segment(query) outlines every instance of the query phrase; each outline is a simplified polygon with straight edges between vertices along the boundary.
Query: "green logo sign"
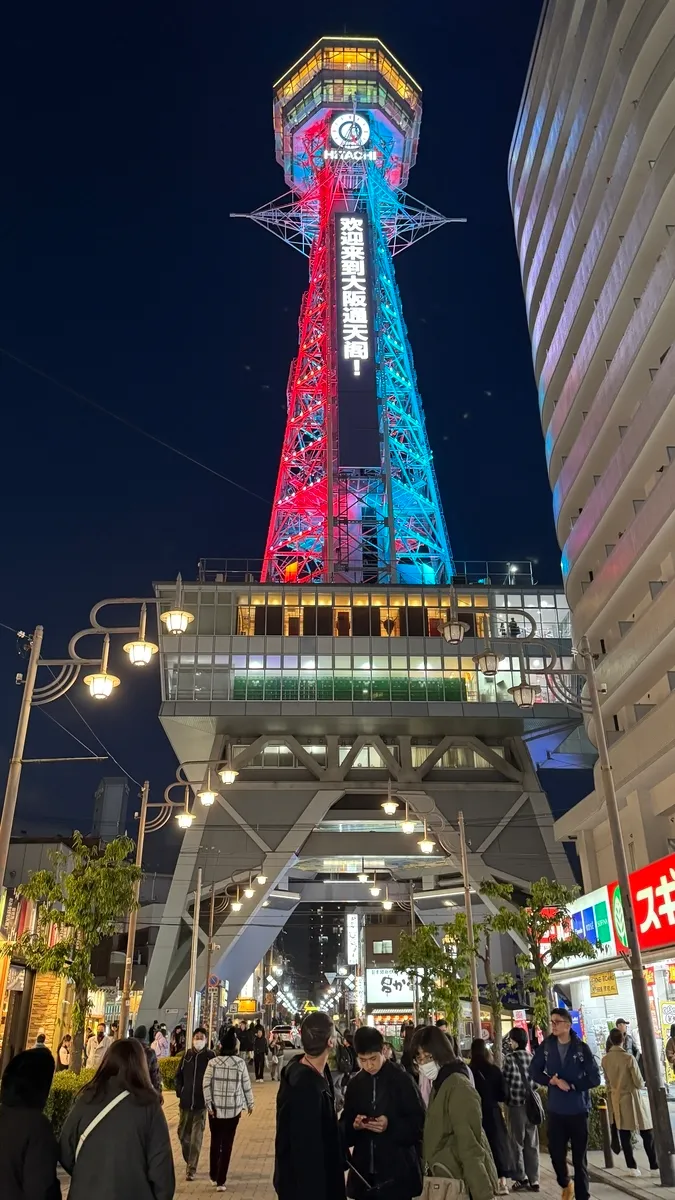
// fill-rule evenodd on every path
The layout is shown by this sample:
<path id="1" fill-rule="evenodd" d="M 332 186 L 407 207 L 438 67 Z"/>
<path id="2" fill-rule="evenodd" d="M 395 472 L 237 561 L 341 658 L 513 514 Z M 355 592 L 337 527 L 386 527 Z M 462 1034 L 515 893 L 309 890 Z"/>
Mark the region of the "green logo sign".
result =
<path id="1" fill-rule="evenodd" d="M 597 934 L 597 940 L 600 945 L 605 945 L 611 942 L 611 931 L 609 914 L 606 902 L 604 900 L 594 905 L 594 911 L 595 923 Z"/>
<path id="2" fill-rule="evenodd" d="M 625 947 L 627 944 L 627 933 L 620 889 L 617 884 L 613 890 L 611 901 L 614 924 L 618 941 Z"/>

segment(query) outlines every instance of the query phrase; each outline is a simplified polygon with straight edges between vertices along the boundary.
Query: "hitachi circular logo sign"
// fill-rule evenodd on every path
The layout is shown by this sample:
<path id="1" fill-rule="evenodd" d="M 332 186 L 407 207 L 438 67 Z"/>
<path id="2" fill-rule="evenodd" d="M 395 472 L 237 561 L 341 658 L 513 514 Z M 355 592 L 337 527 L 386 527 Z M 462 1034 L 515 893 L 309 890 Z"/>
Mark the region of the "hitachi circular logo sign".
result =
<path id="1" fill-rule="evenodd" d="M 369 123 L 365 117 L 359 114 L 351 113 L 341 113 L 332 120 L 330 127 L 330 138 L 333 144 L 342 149 L 355 149 L 364 147 L 368 142 L 370 135 L 370 128 Z"/>

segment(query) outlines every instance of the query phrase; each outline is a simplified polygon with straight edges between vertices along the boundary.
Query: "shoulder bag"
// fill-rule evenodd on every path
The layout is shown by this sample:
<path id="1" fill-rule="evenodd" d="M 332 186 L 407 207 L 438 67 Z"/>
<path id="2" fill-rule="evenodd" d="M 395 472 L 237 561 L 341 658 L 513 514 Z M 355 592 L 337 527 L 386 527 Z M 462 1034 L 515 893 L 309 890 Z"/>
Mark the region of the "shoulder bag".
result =
<path id="1" fill-rule="evenodd" d="M 461 1197 L 468 1197 L 467 1190 L 463 1181 L 451 1176 L 443 1164 L 434 1164 L 431 1169 L 431 1174 L 426 1176 L 423 1180 L 423 1186 L 421 1196 L 417 1200 L 457 1200 Z"/>
<path id="2" fill-rule="evenodd" d="M 85 1129 L 79 1138 L 75 1153 L 75 1163 L 86 1140 L 100 1122 L 123 1100 L 130 1094 L 128 1090 L 124 1090 L 111 1100 L 96 1116 Z"/>
<path id="3" fill-rule="evenodd" d="M 543 1105 L 539 1094 L 525 1074 L 522 1062 L 518 1059 L 518 1066 L 525 1089 L 525 1113 L 527 1121 L 534 1126 L 540 1126 L 544 1120 L 544 1114 Z"/>

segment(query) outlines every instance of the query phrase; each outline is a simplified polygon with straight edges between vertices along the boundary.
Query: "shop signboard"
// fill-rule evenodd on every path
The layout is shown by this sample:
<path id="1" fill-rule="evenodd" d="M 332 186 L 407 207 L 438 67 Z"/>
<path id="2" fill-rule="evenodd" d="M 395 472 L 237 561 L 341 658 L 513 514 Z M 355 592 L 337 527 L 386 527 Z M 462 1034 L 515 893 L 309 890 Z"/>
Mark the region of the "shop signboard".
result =
<path id="1" fill-rule="evenodd" d="M 671 1001 L 665 1001 L 663 999 L 660 1003 L 660 1033 L 665 1048 L 670 1038 L 670 1033 L 671 1027 L 675 1022 L 675 1003 Z M 672 1066 L 668 1061 L 664 1053 L 666 1081 L 669 1085 L 675 1083 L 675 1071 Z"/>
<path id="2" fill-rule="evenodd" d="M 646 983 L 650 986 L 655 986 L 655 971 L 653 966 L 647 966 L 643 968 L 643 972 L 645 979 Z"/>
<path id="3" fill-rule="evenodd" d="M 675 943 L 675 854 L 673 854 L 630 874 L 630 887 L 640 945 L 644 950 L 659 949 Z"/>
<path id="4" fill-rule="evenodd" d="M 358 964 L 359 960 L 359 918 L 357 913 L 349 913 L 346 917 L 346 952 L 347 962 L 349 966 L 354 966 Z"/>
<path id="5" fill-rule="evenodd" d="M 675 984 L 675 963 L 667 963 L 668 971 L 668 980 L 669 984 Z"/>
<path id="6" fill-rule="evenodd" d="M 617 946 L 614 923 L 611 917 L 609 889 L 606 885 L 576 899 L 569 907 L 570 923 L 571 931 L 590 942 L 596 953 L 595 961 L 617 957 Z M 568 969 L 571 967 L 588 964 L 589 960 L 586 956 L 571 956 L 557 963 L 558 968 Z M 559 937 L 565 938 L 565 928 L 559 927 Z"/>
<path id="7" fill-rule="evenodd" d="M 590 983 L 590 994 L 592 998 L 618 995 L 619 991 L 617 982 L 615 972 L 611 971 L 591 974 L 589 981 Z"/>
<path id="8" fill-rule="evenodd" d="M 414 1001 L 413 988 L 406 973 L 387 968 L 367 968 L 366 973 L 366 1000 L 369 1005 L 400 1005 L 407 1004 L 412 1005 Z"/>

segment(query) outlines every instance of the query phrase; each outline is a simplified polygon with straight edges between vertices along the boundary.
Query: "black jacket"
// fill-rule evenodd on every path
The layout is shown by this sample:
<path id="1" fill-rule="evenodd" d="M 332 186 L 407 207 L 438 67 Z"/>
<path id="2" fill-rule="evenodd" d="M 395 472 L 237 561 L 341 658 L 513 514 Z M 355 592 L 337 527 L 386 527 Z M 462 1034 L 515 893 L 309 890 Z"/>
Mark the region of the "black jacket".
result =
<path id="1" fill-rule="evenodd" d="M 253 1049 L 254 1031 L 248 1028 L 242 1031 L 240 1028 L 237 1028 L 237 1035 L 239 1042 L 239 1048 L 241 1052 L 247 1052 Z"/>
<path id="2" fill-rule="evenodd" d="M 267 1040 L 264 1036 L 261 1038 L 254 1037 L 252 1048 L 253 1050 L 254 1058 L 264 1058 L 268 1052 L 268 1044 Z"/>
<path id="3" fill-rule="evenodd" d="M 499 1177 L 517 1177 L 513 1152 L 509 1135 L 500 1104 L 507 1102 L 507 1093 L 502 1072 L 495 1064 L 473 1061 L 471 1065 L 475 1086 L 481 1098 L 483 1128 L 487 1137 Z"/>
<path id="4" fill-rule="evenodd" d="M 105 1093 L 94 1099 L 85 1092 L 80 1094 L 65 1122 L 61 1135 L 59 1157 L 64 1168 L 72 1177 L 69 1200 L 144 1200 L 173 1200 L 175 1188 L 174 1166 L 168 1128 L 159 1100 L 143 1103 L 129 1095 L 107 1114 L 87 1139 L 75 1163 L 75 1152 L 81 1135 L 95 1117 L 120 1090 L 114 1079 L 109 1081 Z"/>
<path id="5" fill-rule="evenodd" d="M 10 1061 L 3 1075 L 0 1099 L 0 1190 L 3 1200 L 59 1200 L 62 1191 L 56 1177 L 57 1145 L 50 1123 L 42 1111 L 47 1098 L 54 1070 L 53 1057 L 30 1050 L 20 1054 Z"/>
<path id="6" fill-rule="evenodd" d="M 160 1095 L 162 1091 L 162 1085 L 160 1071 L 157 1058 L 156 1053 L 150 1046 L 143 1043 L 143 1048 L 145 1053 L 151 1081 L 154 1088 Z"/>
<path id="7" fill-rule="evenodd" d="M 206 1066 L 209 1060 L 215 1057 L 214 1052 L 207 1048 L 197 1051 L 191 1048 L 183 1055 L 176 1074 L 175 1086 L 181 1109 L 196 1111 L 204 1110 L 206 1106 L 203 1091 L 203 1082 Z"/>
<path id="8" fill-rule="evenodd" d="M 280 1200 L 345 1200 L 344 1169 L 345 1160 L 336 1118 L 333 1084 L 328 1069 L 322 1075 L 296 1057 L 282 1070 L 277 1098 L 274 1187 Z"/>
<path id="9" fill-rule="evenodd" d="M 345 1094 L 345 1105 L 341 1119 L 344 1144 L 352 1149 L 351 1160 L 357 1172 L 382 1188 L 382 1195 L 389 1200 L 410 1200 L 422 1193 L 421 1149 L 425 1110 L 418 1087 L 407 1073 L 386 1061 L 375 1076 L 362 1070 L 349 1081 Z M 381 1134 L 354 1129 L 354 1120 L 358 1115 L 387 1117 L 388 1128 Z M 365 1200 L 367 1189 L 354 1173 L 349 1173 L 347 1194 L 357 1200 Z"/>

